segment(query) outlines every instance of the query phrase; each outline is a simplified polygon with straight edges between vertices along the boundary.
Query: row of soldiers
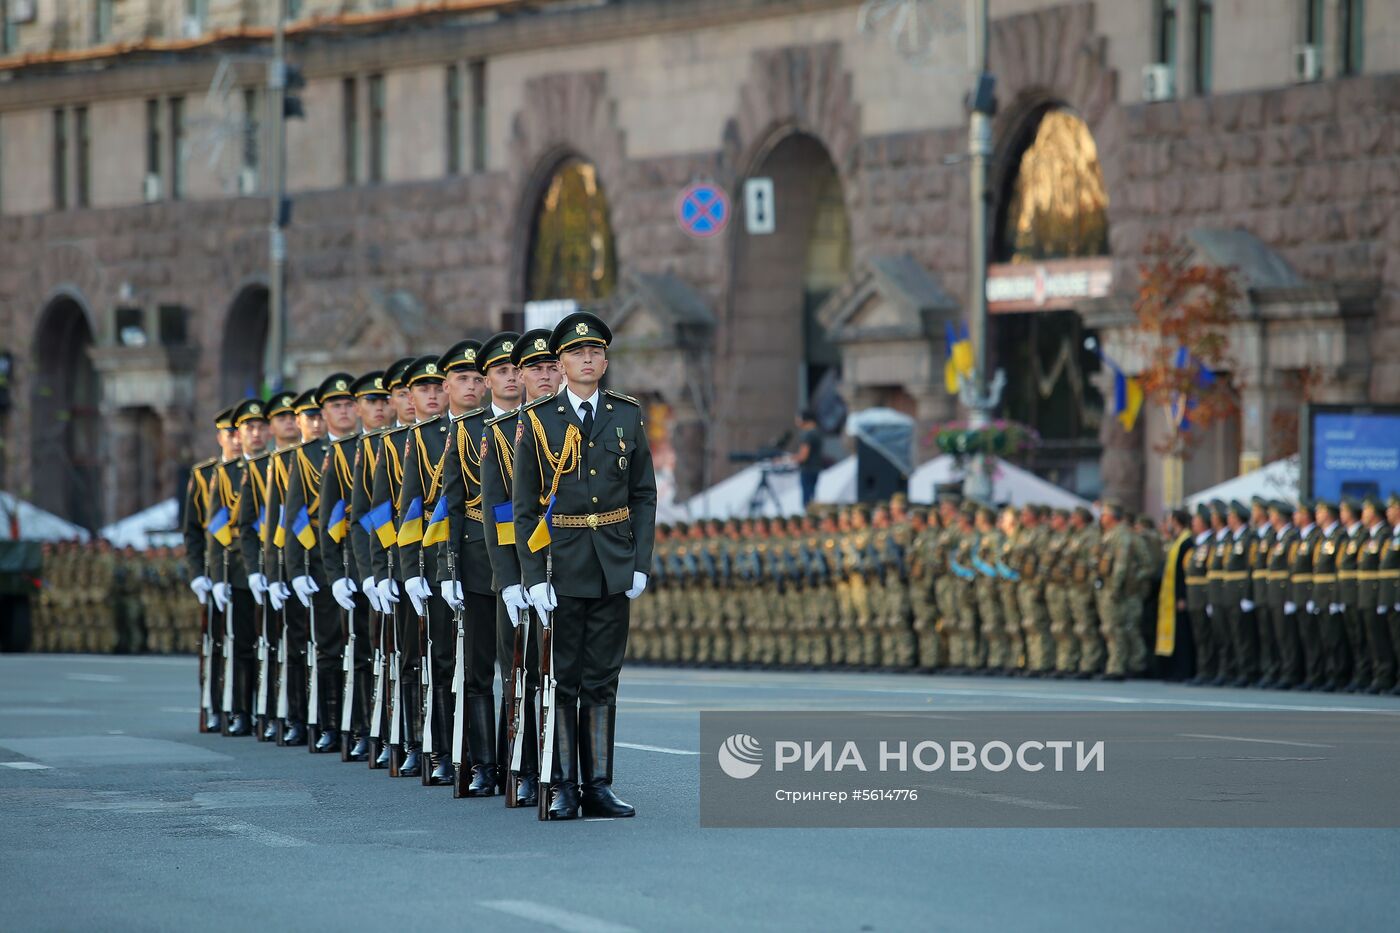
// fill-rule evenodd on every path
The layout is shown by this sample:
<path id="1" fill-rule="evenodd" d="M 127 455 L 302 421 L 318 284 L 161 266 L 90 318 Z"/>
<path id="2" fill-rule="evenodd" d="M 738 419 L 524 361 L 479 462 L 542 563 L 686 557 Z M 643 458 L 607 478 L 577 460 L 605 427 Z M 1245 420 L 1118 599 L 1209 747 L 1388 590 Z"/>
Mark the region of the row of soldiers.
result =
<path id="1" fill-rule="evenodd" d="M 640 404 L 634 398 L 601 388 L 612 333 L 596 315 L 574 311 L 553 328 L 460 341 L 444 353 L 398 360 L 383 372 L 333 374 L 311 391 L 245 399 L 215 417 L 220 456 L 195 466 L 187 493 L 185 540 L 192 588 L 205 610 L 201 657 L 201 729 L 328 752 L 431 785 L 451 785 L 460 798 L 506 794 L 508 806 L 538 806 L 541 819 L 632 816 L 635 810 L 612 792 L 617 684 L 629 627 L 629 605 L 646 589 L 651 562 L 657 489 Z M 498 708 L 493 685 L 497 667 L 506 692 Z"/>
<path id="2" fill-rule="evenodd" d="M 655 599 L 642 608 L 632 645 L 633 657 L 650 662 L 1011 672 L 1039 676 L 1118 679 L 1148 671 L 1143 613 L 1161 562 L 1160 537 L 1149 523 L 1135 523 L 1121 507 L 1109 503 L 1098 520 L 1087 508 L 1055 509 L 1033 505 L 997 508 L 963 499 L 945 487 L 935 508 L 911 507 L 902 494 L 881 505 L 816 506 L 803 516 L 681 522 L 658 530 Z"/>
<path id="3" fill-rule="evenodd" d="M 33 645 L 35 651 L 110 653 L 193 653 L 199 646 L 198 621 L 189 611 L 186 587 L 188 580 L 183 547 L 117 548 L 103 538 L 88 541 L 68 540 L 43 544 L 41 582 L 33 613 Z"/>

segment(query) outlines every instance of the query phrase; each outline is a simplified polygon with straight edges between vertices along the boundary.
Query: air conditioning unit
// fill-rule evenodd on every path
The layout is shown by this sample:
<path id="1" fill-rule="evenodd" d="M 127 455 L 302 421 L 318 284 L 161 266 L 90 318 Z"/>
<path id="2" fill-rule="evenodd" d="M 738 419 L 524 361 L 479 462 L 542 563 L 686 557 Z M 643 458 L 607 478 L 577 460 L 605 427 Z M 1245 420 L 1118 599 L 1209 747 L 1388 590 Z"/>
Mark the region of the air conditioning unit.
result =
<path id="1" fill-rule="evenodd" d="M 246 167 L 240 170 L 238 178 L 238 191 L 240 195 L 247 196 L 258 193 L 259 181 L 257 169 Z"/>
<path id="2" fill-rule="evenodd" d="M 143 188 L 143 192 L 144 200 L 148 203 L 159 201 L 162 195 L 162 182 L 159 173 L 147 173 L 144 179 Z"/>
<path id="3" fill-rule="evenodd" d="M 190 39 L 195 39 L 200 37 L 205 31 L 205 25 L 202 17 L 196 16 L 186 16 L 182 18 L 181 27 L 181 34 L 183 38 Z"/>
<path id="4" fill-rule="evenodd" d="M 1322 59 L 1320 46 L 1304 44 L 1295 46 L 1293 57 L 1293 76 L 1295 81 L 1301 83 L 1313 82 L 1319 80 L 1322 76 Z"/>
<path id="5" fill-rule="evenodd" d="M 1156 63 L 1143 66 L 1142 77 L 1142 96 L 1144 101 L 1151 102 L 1171 100 L 1174 96 L 1174 71 L 1172 66 L 1164 63 Z"/>

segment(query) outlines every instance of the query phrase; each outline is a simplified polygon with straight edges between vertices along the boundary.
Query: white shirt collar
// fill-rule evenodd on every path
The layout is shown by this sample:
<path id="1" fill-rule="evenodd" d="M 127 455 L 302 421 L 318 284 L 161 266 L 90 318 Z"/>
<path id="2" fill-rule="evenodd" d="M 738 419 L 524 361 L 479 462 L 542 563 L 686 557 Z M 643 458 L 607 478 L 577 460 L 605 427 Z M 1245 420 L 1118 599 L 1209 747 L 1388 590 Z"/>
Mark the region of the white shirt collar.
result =
<path id="1" fill-rule="evenodd" d="M 1352 536 L 1356 535 L 1362 526 L 1360 521 L 1357 521 L 1346 527 L 1347 533 Z"/>
<path id="2" fill-rule="evenodd" d="M 1305 537 L 1316 527 L 1315 523 L 1310 523 L 1300 530 L 1300 535 Z"/>
<path id="3" fill-rule="evenodd" d="M 1232 536 L 1232 540 L 1240 540 L 1248 530 L 1248 526 L 1242 525 Z"/>
<path id="4" fill-rule="evenodd" d="M 1286 523 L 1284 527 L 1277 532 L 1277 536 L 1281 537 L 1290 531 L 1294 526 L 1290 523 Z"/>
<path id="5" fill-rule="evenodd" d="M 1221 541 L 1225 539 L 1229 532 L 1228 527 L 1224 527 L 1215 533 L 1216 540 Z"/>
<path id="6" fill-rule="evenodd" d="M 573 393 L 571 388 L 566 388 L 566 392 L 568 399 L 580 421 L 584 418 L 581 409 L 582 403 L 586 401 L 591 404 L 593 413 L 595 418 L 599 415 L 599 411 L 598 398 L 600 393 L 596 388 L 591 396 L 587 398 L 582 398 Z"/>
<path id="7" fill-rule="evenodd" d="M 325 436 L 329 443 L 334 444 L 351 437 L 354 435 L 336 436 L 331 432 L 327 431 Z"/>
<path id="8" fill-rule="evenodd" d="M 1324 535 L 1330 535 L 1334 529 L 1338 526 L 1339 522 L 1335 520 L 1332 522 L 1322 530 Z"/>
<path id="9" fill-rule="evenodd" d="M 1264 537 L 1271 528 L 1271 525 L 1265 524 L 1256 529 L 1256 535 L 1260 538 Z"/>
<path id="10" fill-rule="evenodd" d="M 1210 530 L 1206 530 L 1195 537 L 1195 543 L 1200 544 L 1208 541 L 1211 535 Z"/>
<path id="11" fill-rule="evenodd" d="M 490 403 L 490 407 L 493 413 L 493 417 L 499 417 L 515 409 L 503 409 L 497 406 L 494 400 Z"/>

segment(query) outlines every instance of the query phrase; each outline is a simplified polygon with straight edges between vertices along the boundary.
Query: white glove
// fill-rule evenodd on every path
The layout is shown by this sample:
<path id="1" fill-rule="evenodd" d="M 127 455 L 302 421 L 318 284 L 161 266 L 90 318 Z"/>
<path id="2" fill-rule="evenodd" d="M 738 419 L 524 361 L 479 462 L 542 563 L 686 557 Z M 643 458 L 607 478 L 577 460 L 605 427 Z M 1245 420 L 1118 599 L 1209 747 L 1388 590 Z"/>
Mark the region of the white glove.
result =
<path id="1" fill-rule="evenodd" d="M 266 575 L 257 572 L 248 574 L 248 581 L 251 594 L 256 604 L 260 606 L 264 604 L 264 598 L 268 585 Z"/>
<path id="2" fill-rule="evenodd" d="M 1254 611 L 1255 605 L 1250 599 L 1242 599 L 1240 602 L 1240 609 L 1244 612 Z"/>
<path id="3" fill-rule="evenodd" d="M 378 582 L 377 588 L 384 611 L 389 611 L 389 607 L 399 602 L 397 583 L 391 578 L 387 578 Z"/>
<path id="4" fill-rule="evenodd" d="M 1206 607 L 1206 613 L 1208 617 L 1213 617 L 1213 605 L 1208 604 Z"/>
<path id="5" fill-rule="evenodd" d="M 1297 604 L 1291 601 L 1284 602 L 1284 612 L 1288 615 L 1296 614 L 1297 610 Z"/>
<path id="6" fill-rule="evenodd" d="M 373 611 L 382 613 L 384 610 L 382 604 L 379 599 L 376 582 L 372 576 L 368 576 L 361 582 L 361 590 L 365 595 L 370 604 Z"/>
<path id="7" fill-rule="evenodd" d="M 311 595 L 319 591 L 319 587 L 309 575 L 301 575 L 294 578 L 291 585 L 293 590 L 304 607 L 311 608 Z"/>
<path id="8" fill-rule="evenodd" d="M 454 610 L 461 609 L 464 603 L 461 583 L 450 580 L 445 580 L 440 582 L 440 594 L 444 601 Z"/>
<path id="9" fill-rule="evenodd" d="M 1305 607 L 1308 613 L 1313 614 L 1317 613 L 1317 607 L 1315 602 L 1311 600 L 1308 600 Z"/>
<path id="10" fill-rule="evenodd" d="M 206 605 L 209 595 L 212 590 L 213 584 L 209 577 L 201 575 L 190 581 L 189 586 L 199 601 L 200 605 Z"/>
<path id="11" fill-rule="evenodd" d="M 1340 603 L 1331 603 L 1329 606 L 1329 613 L 1334 615 L 1343 613 L 1346 604 Z"/>
<path id="12" fill-rule="evenodd" d="M 529 608 L 529 601 L 522 585 L 518 584 L 512 584 L 503 589 L 501 595 L 513 625 L 518 626 L 522 621 L 524 612 Z"/>
<path id="13" fill-rule="evenodd" d="M 551 584 L 547 582 L 541 582 L 530 587 L 528 592 L 530 604 L 542 612 L 553 611 L 557 606 L 557 598 Z"/>
<path id="14" fill-rule="evenodd" d="M 642 594 L 646 587 L 648 579 L 647 574 L 639 571 L 634 571 L 632 587 L 627 590 L 625 594 L 629 600 L 634 600 Z"/>
<path id="15" fill-rule="evenodd" d="M 354 605 L 353 595 L 356 591 L 356 586 L 353 580 L 346 578 L 340 578 L 332 583 L 332 595 L 337 603 L 348 612 L 353 611 Z"/>
<path id="16" fill-rule="evenodd" d="M 1383 615 L 1387 614 L 1389 607 L 1383 604 L 1378 606 L 1377 607 L 1377 615 Z"/>
<path id="17" fill-rule="evenodd" d="M 419 615 L 423 615 L 425 611 L 425 600 L 431 598 L 433 591 L 428 581 L 424 577 L 418 576 L 406 580 L 404 588 L 408 595 L 415 611 Z"/>
<path id="18" fill-rule="evenodd" d="M 1395 603 L 1393 609 L 1398 613 L 1400 613 L 1400 603 Z"/>
<path id="19" fill-rule="evenodd" d="M 267 598 L 273 609 L 278 612 L 282 611 L 289 595 L 286 591 L 285 584 L 279 583 L 273 583 L 269 585 L 267 592 Z"/>
<path id="20" fill-rule="evenodd" d="M 226 582 L 222 582 L 213 585 L 212 590 L 212 594 L 217 608 L 219 612 L 224 612 L 228 605 L 231 599 L 231 585 Z"/>

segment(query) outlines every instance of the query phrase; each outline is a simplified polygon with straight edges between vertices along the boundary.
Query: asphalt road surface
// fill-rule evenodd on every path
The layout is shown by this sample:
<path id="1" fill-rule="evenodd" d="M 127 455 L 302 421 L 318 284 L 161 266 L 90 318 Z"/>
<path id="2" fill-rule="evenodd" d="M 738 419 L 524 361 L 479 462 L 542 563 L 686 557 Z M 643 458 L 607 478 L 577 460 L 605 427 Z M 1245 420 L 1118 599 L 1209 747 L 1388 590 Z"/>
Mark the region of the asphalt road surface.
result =
<path id="1" fill-rule="evenodd" d="M 931 710 L 951 714 L 975 710 L 1345 711 L 1355 717 L 1400 717 L 1400 699 L 1186 688 L 1153 683 L 1108 684 L 990 678 L 627 669 L 620 693 L 617 790 L 640 811 L 634 820 L 541 824 L 530 810 L 507 811 L 500 800 L 452 800 L 450 792 L 304 751 L 197 733 L 193 659 L 0 655 L 0 929 L 13 930 L 475 929 L 601 933 L 692 930 L 835 931 L 1064 929 L 1394 930 L 1400 922 L 1400 829 L 703 829 L 699 824 L 699 710 Z M 1230 735 L 1199 737 L 1233 749 Z"/>

